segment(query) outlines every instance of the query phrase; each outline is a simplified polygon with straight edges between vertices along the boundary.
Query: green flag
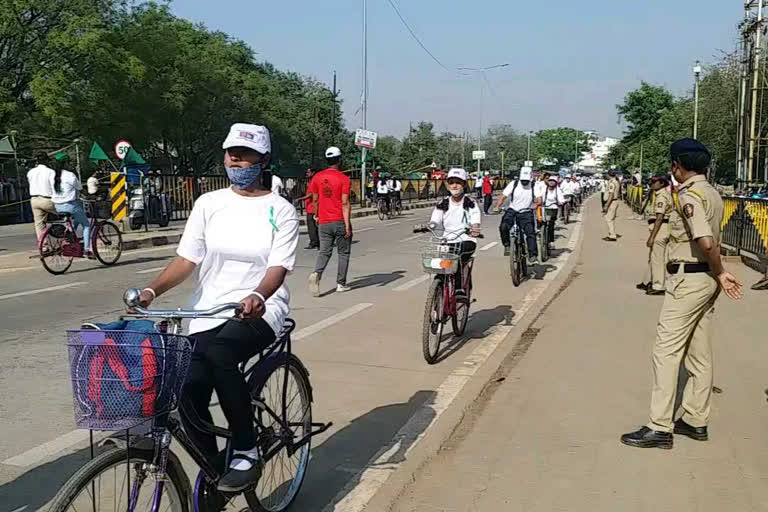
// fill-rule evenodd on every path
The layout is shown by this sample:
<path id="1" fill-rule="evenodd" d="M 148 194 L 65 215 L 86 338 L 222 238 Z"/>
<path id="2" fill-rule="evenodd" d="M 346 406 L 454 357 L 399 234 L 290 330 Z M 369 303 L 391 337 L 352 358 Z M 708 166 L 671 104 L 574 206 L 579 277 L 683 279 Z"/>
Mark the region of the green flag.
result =
<path id="1" fill-rule="evenodd" d="M 10 139 L 8 136 L 1 138 L 0 141 L 0 154 L 14 154 L 14 149 Z"/>
<path id="2" fill-rule="evenodd" d="M 129 166 L 142 165 L 146 164 L 146 161 L 131 147 L 128 151 L 123 161 L 123 166 Z"/>
<path id="3" fill-rule="evenodd" d="M 98 143 L 94 142 L 89 156 L 89 158 L 95 165 L 99 161 L 107 161 L 110 159 L 103 150 Z"/>

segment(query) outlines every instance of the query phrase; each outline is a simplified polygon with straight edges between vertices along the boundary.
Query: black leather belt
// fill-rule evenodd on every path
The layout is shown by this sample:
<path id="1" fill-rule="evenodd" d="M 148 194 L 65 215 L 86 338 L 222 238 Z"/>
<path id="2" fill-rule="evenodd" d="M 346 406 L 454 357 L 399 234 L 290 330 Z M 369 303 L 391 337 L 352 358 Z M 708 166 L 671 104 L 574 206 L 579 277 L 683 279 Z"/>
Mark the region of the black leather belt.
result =
<path id="1" fill-rule="evenodd" d="M 668 273 L 673 274 L 677 273 L 681 265 L 683 265 L 683 273 L 699 273 L 710 272 L 710 267 L 708 263 L 668 263 L 666 268 L 667 268 Z"/>
<path id="2" fill-rule="evenodd" d="M 51 199 L 51 197 L 50 196 L 34 195 L 33 194 L 32 198 L 42 198 Z"/>
<path id="3" fill-rule="evenodd" d="M 648 224 L 651 225 L 655 224 L 656 220 L 657 219 L 648 219 Z M 669 221 L 669 219 L 664 219 L 663 218 L 662 223 L 668 223 Z"/>

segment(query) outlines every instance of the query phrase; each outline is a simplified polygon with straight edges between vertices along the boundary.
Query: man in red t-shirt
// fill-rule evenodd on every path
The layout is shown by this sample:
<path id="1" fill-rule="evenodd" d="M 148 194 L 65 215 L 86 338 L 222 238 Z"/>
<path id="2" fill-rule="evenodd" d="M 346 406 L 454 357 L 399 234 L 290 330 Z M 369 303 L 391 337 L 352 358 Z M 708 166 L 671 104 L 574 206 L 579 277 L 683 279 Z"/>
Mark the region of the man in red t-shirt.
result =
<path id="1" fill-rule="evenodd" d="M 340 171 L 341 163 L 341 151 L 336 147 L 331 147 L 326 150 L 325 155 L 328 167 L 314 175 L 310 183 L 308 192 L 312 195 L 318 227 L 320 246 L 320 252 L 317 259 L 315 270 L 309 277 L 309 283 L 310 291 L 314 297 L 319 296 L 319 283 L 333 251 L 333 247 L 336 246 L 338 255 L 337 292 L 345 292 L 351 289 L 346 284 L 352 239 L 350 191 L 350 179 Z"/>
<path id="2" fill-rule="evenodd" d="M 490 207 L 492 203 L 492 193 L 493 195 L 492 182 L 490 176 L 487 171 L 483 178 L 484 209 L 485 214 L 488 215 Z"/>

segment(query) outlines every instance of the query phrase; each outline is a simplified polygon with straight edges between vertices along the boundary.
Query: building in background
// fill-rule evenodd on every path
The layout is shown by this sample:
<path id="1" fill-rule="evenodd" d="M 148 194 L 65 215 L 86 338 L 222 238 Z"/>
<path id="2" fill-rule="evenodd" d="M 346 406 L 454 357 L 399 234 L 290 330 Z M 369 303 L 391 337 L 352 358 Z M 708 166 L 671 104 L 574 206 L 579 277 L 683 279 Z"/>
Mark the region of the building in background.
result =
<path id="1" fill-rule="evenodd" d="M 594 142 L 590 151 L 582 152 L 581 159 L 577 165 L 577 169 L 585 171 L 597 171 L 604 170 L 603 163 L 604 159 L 606 158 L 612 147 L 619 143 L 619 139 L 612 137 L 601 137 L 595 132 L 586 132 Z"/>

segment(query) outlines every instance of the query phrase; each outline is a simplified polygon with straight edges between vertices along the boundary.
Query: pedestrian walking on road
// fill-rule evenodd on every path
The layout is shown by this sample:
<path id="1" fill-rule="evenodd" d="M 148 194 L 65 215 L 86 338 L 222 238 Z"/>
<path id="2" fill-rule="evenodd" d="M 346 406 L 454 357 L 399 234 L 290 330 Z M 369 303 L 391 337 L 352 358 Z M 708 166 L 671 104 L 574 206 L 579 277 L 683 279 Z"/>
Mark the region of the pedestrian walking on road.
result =
<path id="1" fill-rule="evenodd" d="M 718 192 L 707 182 L 706 173 L 711 160 L 710 154 L 706 147 L 696 140 L 687 138 L 673 143 L 671 147 L 672 174 L 680 184 L 679 202 L 669 221 L 670 239 L 665 300 L 659 317 L 653 353 L 653 382 L 649 423 L 636 431 L 621 436 L 621 442 L 630 446 L 646 448 L 655 447 L 669 449 L 673 447 L 673 432 L 700 441 L 707 441 L 713 382 L 711 333 L 715 302 L 721 290 L 729 297 L 737 300 L 742 297 L 741 284 L 723 268 L 720 253 L 720 228 L 724 213 L 723 202 Z M 689 376 L 682 398 L 683 417 L 674 422 L 674 408 L 681 360 Z"/>
<path id="2" fill-rule="evenodd" d="M 660 296 L 665 294 L 666 258 L 666 252 L 669 239 L 669 229 L 668 224 L 670 216 L 675 208 L 672 196 L 668 189 L 669 181 L 667 174 L 661 174 L 653 177 L 651 181 L 652 196 L 650 200 L 653 205 L 655 217 L 648 220 L 650 232 L 646 245 L 650 251 L 646 273 L 638 288 L 646 290 L 646 294 Z"/>
<path id="3" fill-rule="evenodd" d="M 492 205 L 493 183 L 488 171 L 486 172 L 483 178 L 484 212 L 488 216 L 490 208 Z"/>
<path id="4" fill-rule="evenodd" d="M 606 186 L 606 203 L 603 209 L 608 229 L 608 236 L 602 239 L 605 241 L 616 242 L 617 238 L 615 223 L 621 197 L 621 185 L 614 172 L 610 172 L 610 178 Z"/>
<path id="5" fill-rule="evenodd" d="M 54 175 L 54 170 L 48 167 L 49 159 L 48 153 L 40 152 L 36 157 L 36 166 L 29 170 L 27 174 L 27 180 L 29 184 L 30 203 L 33 215 L 35 232 L 38 242 L 45 227 L 49 214 L 57 214 L 56 209 L 52 200 L 53 192 L 52 182 Z"/>
<path id="6" fill-rule="evenodd" d="M 341 151 L 336 147 L 329 147 L 325 153 L 328 168 L 319 172 L 312 178 L 309 188 L 315 208 L 319 234 L 320 250 L 316 263 L 315 270 L 309 277 L 309 288 L 314 298 L 319 296 L 319 283 L 336 246 L 338 255 L 337 292 L 345 292 L 351 289 L 346 283 L 352 242 L 351 205 L 349 198 L 350 190 L 350 178 L 340 171 L 342 160 Z"/>

